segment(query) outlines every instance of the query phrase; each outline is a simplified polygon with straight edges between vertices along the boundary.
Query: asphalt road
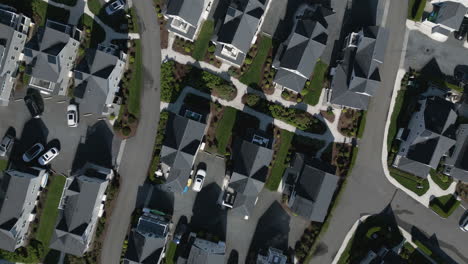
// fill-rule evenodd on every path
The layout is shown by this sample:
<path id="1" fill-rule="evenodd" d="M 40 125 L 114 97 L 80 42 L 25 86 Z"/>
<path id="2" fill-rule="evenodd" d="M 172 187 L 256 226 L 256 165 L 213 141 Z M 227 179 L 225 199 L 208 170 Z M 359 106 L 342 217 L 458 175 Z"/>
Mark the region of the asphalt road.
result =
<path id="1" fill-rule="evenodd" d="M 468 259 L 462 254 L 468 250 L 466 243 L 466 234 L 458 229 L 458 219 L 464 211 L 460 208 L 448 219 L 442 219 L 429 209 L 423 206 L 402 191 L 395 188 L 386 178 L 383 171 L 381 157 L 385 125 L 390 105 L 390 99 L 393 91 L 396 75 L 400 62 L 406 27 L 405 27 L 407 0 L 391 0 L 385 26 L 389 31 L 388 47 L 386 51 L 385 62 L 381 71 L 383 82 L 382 87 L 372 101 L 367 114 L 367 126 L 363 138 L 359 146 L 359 152 L 355 166 L 349 178 L 340 200 L 333 213 L 328 230 L 322 237 L 311 263 L 331 263 L 342 243 L 345 236 L 352 226 L 362 215 L 380 213 L 389 205 L 393 210 L 399 225 L 411 232 L 416 227 L 427 236 L 434 236 L 438 241 L 440 248 L 458 263 L 468 263 Z"/>
<path id="2" fill-rule="evenodd" d="M 153 148 L 157 126 L 157 120 L 159 120 L 160 100 L 159 92 L 161 55 L 160 50 L 159 27 L 156 18 L 155 10 L 151 1 L 133 1 L 135 7 L 138 15 L 141 32 L 141 40 L 143 56 L 143 67 L 144 71 L 143 79 L 144 83 L 141 96 L 141 115 L 137 133 L 133 138 L 127 140 L 124 154 L 120 165 L 119 172 L 121 176 L 121 185 L 120 192 L 117 198 L 116 205 L 112 213 L 112 217 L 108 219 L 108 227 L 101 254 L 101 263 L 120 263 L 120 256 L 124 239 L 130 223 L 130 217 L 135 207 L 137 195 L 138 187 L 142 185 L 147 175 L 147 170 L 149 166 Z"/>

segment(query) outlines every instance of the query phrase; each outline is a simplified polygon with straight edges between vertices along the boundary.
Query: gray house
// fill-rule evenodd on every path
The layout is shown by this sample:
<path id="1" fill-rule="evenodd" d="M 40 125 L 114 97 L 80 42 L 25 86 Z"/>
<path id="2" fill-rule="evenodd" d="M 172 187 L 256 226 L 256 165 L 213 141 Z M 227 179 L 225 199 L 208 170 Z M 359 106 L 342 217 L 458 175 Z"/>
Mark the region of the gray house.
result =
<path id="1" fill-rule="evenodd" d="M 212 0 L 170 0 L 168 2 L 167 9 L 164 16 L 168 19 L 166 27 L 169 31 L 181 37 L 189 40 L 194 41 L 199 30 L 200 25 L 203 19 L 207 19 L 206 18 L 211 8 Z"/>
<path id="2" fill-rule="evenodd" d="M 31 76 L 29 86 L 35 88 L 44 93 L 62 95 L 66 95 L 69 85 L 69 81 L 72 76 L 72 70 L 79 46 L 81 37 L 81 31 L 74 26 L 64 24 L 50 20 L 47 20 L 45 27 L 41 27 L 36 34 L 26 45 L 24 51 L 25 59 L 27 66 L 25 72 Z"/>
<path id="3" fill-rule="evenodd" d="M 258 255 L 256 263 L 259 264 L 287 264 L 287 256 L 283 254 L 283 252 L 282 251 L 275 248 L 270 247 L 266 253 L 265 255 L 261 254 Z"/>
<path id="4" fill-rule="evenodd" d="M 22 53 L 30 27 L 31 22 L 29 18 L 21 14 L 17 14 L 13 9 L 7 9 L 4 5 L 0 9 L 0 106 L 7 106 L 9 102 L 10 96 L 15 84 L 18 67 L 18 63 L 22 58 Z"/>
<path id="5" fill-rule="evenodd" d="M 456 134 L 456 141 L 455 146 L 451 150 L 448 157 L 446 158 L 445 163 L 444 173 L 455 178 L 460 180 L 464 182 L 468 182 L 468 124 L 463 124 L 458 127 Z"/>
<path id="6" fill-rule="evenodd" d="M 99 45 L 97 49 L 88 51 L 85 57 L 75 70 L 75 87 L 74 92 L 75 98 L 80 107 L 82 113 L 106 114 L 113 103 L 115 96 L 119 89 L 119 83 L 125 68 L 126 54 L 120 51 L 114 46 L 107 46 Z"/>
<path id="7" fill-rule="evenodd" d="M 200 146 L 202 138 L 204 136 L 206 124 L 200 122 L 202 117 L 196 120 L 192 119 L 197 116 L 197 114 L 187 110 L 186 116 L 175 115 L 171 113 L 167 122 L 163 144 L 161 151 L 161 169 L 166 181 L 160 188 L 167 191 L 176 192 L 182 192 L 187 183 L 190 176 L 194 160 Z"/>
<path id="8" fill-rule="evenodd" d="M 254 132 L 249 140 L 237 138 L 234 143 L 233 156 L 233 169 L 229 184 L 222 196 L 222 205 L 226 207 L 231 208 L 231 212 L 247 220 L 256 204 L 257 203 L 258 195 L 264 186 L 272 158 L 273 152 L 271 148 L 273 140 L 258 132 Z"/>
<path id="9" fill-rule="evenodd" d="M 457 117 L 452 103 L 439 97 L 432 97 L 420 101 L 419 111 L 413 114 L 408 127 L 404 131 L 400 132 L 397 138 L 401 140 L 400 147 L 393 164 L 393 166 L 399 169 L 413 174 L 422 178 L 426 178 L 432 168 L 436 170 L 442 157 L 447 155 L 449 151 L 456 143 L 455 136 L 456 129 L 455 124 Z"/>
<path id="10" fill-rule="evenodd" d="M 328 38 L 328 33 L 327 29 L 334 16 L 334 12 L 330 9 L 317 5 L 312 6 L 312 7 L 305 9 L 303 13 L 298 17 L 292 33 L 286 42 L 281 44 L 279 48 L 272 67 L 277 70 L 274 80 L 276 87 L 280 89 L 287 89 L 297 93 L 301 92 L 306 82 L 311 76 L 316 63 L 325 49 Z"/>
<path id="11" fill-rule="evenodd" d="M 325 219 L 339 180 L 338 176 L 331 174 L 313 166 L 310 161 L 306 160 L 304 155 L 296 153 L 291 167 L 286 169 L 284 178 L 286 179 L 285 190 L 283 191 L 288 197 L 288 205 L 294 213 L 314 222 L 323 222 Z"/>
<path id="12" fill-rule="evenodd" d="M 41 187 L 45 186 L 48 176 L 45 170 L 37 168 L 29 168 L 22 170 L 8 170 L 0 173 L 0 248 L 9 251 L 14 251 L 18 248 L 25 245 L 30 222 L 34 220 L 35 216 L 33 212 L 37 202 Z"/>
<path id="13" fill-rule="evenodd" d="M 435 0 L 431 2 L 433 6 L 433 10 L 432 12 L 423 23 L 431 28 L 432 34 L 439 34 L 444 36 L 448 36 L 454 31 L 458 31 L 462 23 L 464 18 L 468 13 L 468 1 L 464 0 L 455 0 L 451 1 L 439 0 Z"/>
<path id="14" fill-rule="evenodd" d="M 216 264 L 225 262 L 225 255 L 226 247 L 225 242 L 220 241 L 214 242 L 196 237 L 197 234 L 191 233 L 189 239 L 190 251 L 187 259 L 180 256 L 177 260 L 177 264 L 201 264 L 199 263 L 208 264 Z"/>
<path id="15" fill-rule="evenodd" d="M 59 206 L 59 215 L 57 219 L 56 226 L 51 239 L 50 248 L 80 257 L 89 249 L 98 222 L 98 218 L 102 216 L 106 197 L 105 192 L 108 185 L 109 181 L 113 176 L 113 170 L 90 163 L 86 163 L 79 171 L 67 179 Z"/>
<path id="16" fill-rule="evenodd" d="M 139 219 L 136 227 L 132 229 L 131 233 L 130 233 L 127 251 L 123 260 L 123 264 L 160 264 L 163 257 L 170 229 L 170 221 L 163 217 L 146 211 Z"/>
<path id="17" fill-rule="evenodd" d="M 232 1 L 229 7 L 223 23 L 220 27 L 217 34 L 213 40 L 216 45 L 215 55 L 219 58 L 235 66 L 241 66 L 252 44 L 255 43 L 257 34 L 261 27 L 263 21 L 263 17 L 266 7 L 266 2 L 269 0 L 240 0 L 238 1 Z"/>
<path id="18" fill-rule="evenodd" d="M 380 87 L 381 81 L 380 67 L 383 62 L 387 44 L 388 34 L 387 30 L 378 26 L 370 26 L 362 28 L 359 32 L 352 33 L 346 38 L 345 47 L 343 51 L 343 58 L 340 64 L 335 68 L 335 72 L 331 84 L 331 97 L 330 102 L 335 105 L 347 107 L 356 109 L 367 110 L 370 99 Z"/>

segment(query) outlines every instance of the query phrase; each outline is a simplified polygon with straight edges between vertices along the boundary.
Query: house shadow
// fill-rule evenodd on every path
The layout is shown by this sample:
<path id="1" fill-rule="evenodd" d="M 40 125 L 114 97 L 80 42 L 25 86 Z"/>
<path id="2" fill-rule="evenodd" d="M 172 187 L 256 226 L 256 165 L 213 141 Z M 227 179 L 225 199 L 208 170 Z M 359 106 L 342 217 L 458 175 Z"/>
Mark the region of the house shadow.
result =
<path id="1" fill-rule="evenodd" d="M 332 46 L 332 49 L 329 63 L 330 67 L 336 67 L 339 61 L 339 59 L 343 57 L 343 56 L 342 52 L 345 44 L 345 39 L 352 30 L 353 29 L 353 25 L 351 22 L 351 10 L 348 5 L 345 9 L 345 10 L 339 31 L 338 36 L 338 37 L 334 42 L 329 44 Z M 326 54 L 321 58 L 324 59 L 327 63 L 326 58 L 325 59 Z M 335 22 L 340 23 L 340 20 Z"/>
<path id="2" fill-rule="evenodd" d="M 423 231 L 412 225 L 410 232 L 412 237 L 413 242 L 422 244 L 432 252 L 431 258 L 432 258 L 438 263 L 456 264 L 457 262 L 455 261 L 443 251 L 440 247 L 439 241 L 435 233 L 431 236 L 426 235 Z M 457 252 L 455 253 L 461 257 L 459 258 L 466 259 L 465 252 L 459 252 L 453 248 L 451 249 Z"/>
<path id="3" fill-rule="evenodd" d="M 174 194 L 173 192 L 167 192 L 158 188 L 152 185 L 153 191 L 150 198 L 149 198 L 148 202 L 145 206 L 149 208 L 157 210 L 163 212 L 167 214 L 172 215 L 174 211 L 174 205 L 175 201 Z M 145 200 L 146 200 L 146 195 L 148 195 L 148 192 L 144 197 L 140 197 Z M 138 196 L 140 196 L 140 190 L 144 187 L 140 187 Z M 147 185 L 149 184 L 144 184 Z M 142 205 L 143 207 L 143 202 Z"/>
<path id="4" fill-rule="evenodd" d="M 288 238 L 290 230 L 290 216 L 283 208 L 278 201 L 274 201 L 271 205 L 259 219 L 255 232 L 253 236 L 246 262 L 247 263 L 256 263 L 256 259 L 259 252 L 263 250 L 266 250 L 270 247 L 285 251 L 288 250 Z"/>
<path id="5" fill-rule="evenodd" d="M 100 120 L 92 126 L 88 127 L 84 142 L 80 143 L 76 151 L 75 158 L 72 165 L 72 173 L 79 169 L 88 162 L 108 168 L 112 168 L 114 164 L 113 159 L 113 143 L 114 135 L 112 131 L 104 120 Z"/>
<path id="6" fill-rule="evenodd" d="M 227 221 L 227 210 L 224 210 L 217 202 L 218 199 L 221 193 L 221 189 L 219 185 L 215 183 L 211 183 L 208 185 L 203 187 L 196 197 L 193 208 L 192 210 L 193 214 L 190 221 L 190 226 L 195 232 L 201 230 L 211 234 L 217 237 L 222 241 L 225 241 L 226 237 Z"/>
<path id="7" fill-rule="evenodd" d="M 14 145 L 10 156 L 13 163 L 22 162 L 22 154 L 26 151 L 36 143 L 40 143 L 44 146 L 46 145 L 48 136 L 49 134 L 49 130 L 43 121 L 39 118 L 32 118 L 26 122 L 22 130 L 21 135 L 19 139 Z"/>

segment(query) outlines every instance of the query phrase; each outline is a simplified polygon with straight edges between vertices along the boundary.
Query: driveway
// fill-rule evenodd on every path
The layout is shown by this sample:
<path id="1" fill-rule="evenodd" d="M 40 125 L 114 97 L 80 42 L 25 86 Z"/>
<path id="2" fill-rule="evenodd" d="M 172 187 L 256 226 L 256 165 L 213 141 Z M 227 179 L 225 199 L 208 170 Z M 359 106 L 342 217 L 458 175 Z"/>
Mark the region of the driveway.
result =
<path id="1" fill-rule="evenodd" d="M 367 127 L 359 146 L 359 152 L 355 166 L 342 193 L 340 201 L 335 209 L 327 232 L 325 232 L 310 263 L 331 263 L 343 241 L 345 236 L 352 226 L 362 215 L 379 213 L 389 205 L 394 211 L 398 224 L 408 231 L 417 228 L 428 236 L 435 236 L 442 250 L 457 262 L 462 263 L 468 263 L 468 259 L 462 254 L 466 251 L 466 234 L 459 230 L 457 224 L 461 209 L 457 210 L 449 219 L 443 220 L 429 209 L 423 206 L 402 191 L 396 189 L 386 178 L 383 171 L 381 156 L 384 139 L 384 131 L 392 93 L 401 55 L 405 32 L 407 1 L 403 0 L 386 0 L 390 2 L 385 27 L 389 29 L 390 34 L 382 71 L 383 85 L 371 102 L 367 116 Z"/>
<path id="2" fill-rule="evenodd" d="M 110 218 L 107 223 L 107 232 L 102 246 L 101 257 L 101 263 L 119 263 L 122 247 L 130 222 L 130 217 L 135 207 L 138 189 L 146 179 L 151 157 L 159 118 L 160 100 L 160 93 L 159 89 L 160 81 L 160 67 L 161 57 L 160 50 L 159 27 L 152 1 L 134 1 L 134 6 L 138 15 L 140 28 L 143 59 L 143 85 L 141 93 L 141 112 L 139 125 L 136 135 L 132 138 L 127 140 L 125 149 L 119 169 L 119 173 L 121 176 L 121 182 L 119 194 L 117 198 L 116 205 Z"/>

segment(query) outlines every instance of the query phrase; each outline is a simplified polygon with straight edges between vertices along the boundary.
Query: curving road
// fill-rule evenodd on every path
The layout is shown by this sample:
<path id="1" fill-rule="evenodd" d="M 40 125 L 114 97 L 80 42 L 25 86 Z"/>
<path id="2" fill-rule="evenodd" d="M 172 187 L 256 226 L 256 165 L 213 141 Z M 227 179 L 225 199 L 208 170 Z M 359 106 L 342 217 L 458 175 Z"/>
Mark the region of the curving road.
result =
<path id="1" fill-rule="evenodd" d="M 121 176 L 121 185 L 120 190 L 112 216 L 108 220 L 108 227 L 101 254 L 101 263 L 120 263 L 120 256 L 124 239 L 130 223 L 130 217 L 135 207 L 138 189 L 145 181 L 152 154 L 160 108 L 160 91 L 159 93 L 161 53 L 160 49 L 159 26 L 157 22 L 155 10 L 151 1 L 147 0 L 132 1 L 139 17 L 143 61 L 143 84 L 141 98 L 141 116 L 136 136 L 127 140 L 124 154 L 119 168 L 119 172 Z"/>
<path id="2" fill-rule="evenodd" d="M 355 166 L 348 180 L 339 202 L 333 213 L 328 230 L 321 239 L 314 257 L 312 258 L 311 263 L 332 263 L 347 233 L 355 222 L 363 215 L 379 213 L 389 205 L 393 210 L 399 225 L 408 231 L 415 227 L 427 235 L 436 237 L 441 248 L 455 261 L 459 263 L 468 263 L 466 255 L 468 248 L 466 243 L 467 235 L 458 229 L 458 220 L 463 211 L 460 207 L 449 219 L 442 219 L 430 210 L 417 202 L 402 191 L 395 188 L 386 178 L 383 170 L 381 157 L 384 138 L 385 125 L 390 105 L 391 98 L 403 48 L 406 29 L 405 24 L 407 11 L 407 0 L 390 0 L 384 25 L 389 31 L 389 39 L 382 71 L 383 86 L 372 101 L 367 114 L 367 126 L 363 138 L 359 146 L 359 152 Z"/>

